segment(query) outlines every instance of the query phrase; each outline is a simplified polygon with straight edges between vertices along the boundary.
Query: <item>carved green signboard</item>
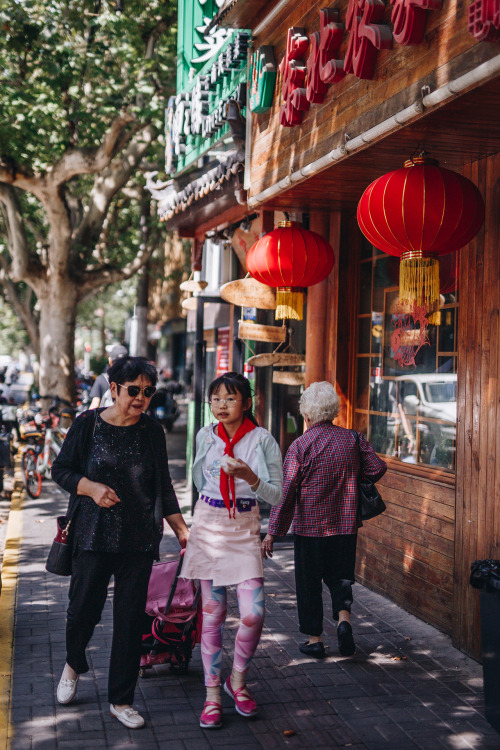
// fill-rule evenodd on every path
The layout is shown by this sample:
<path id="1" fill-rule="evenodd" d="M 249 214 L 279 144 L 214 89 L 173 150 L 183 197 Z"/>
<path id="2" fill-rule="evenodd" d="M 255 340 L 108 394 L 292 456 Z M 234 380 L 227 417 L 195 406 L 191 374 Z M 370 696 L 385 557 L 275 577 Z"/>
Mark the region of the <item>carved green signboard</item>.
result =
<path id="1" fill-rule="evenodd" d="M 226 120 L 227 103 L 231 100 L 237 101 L 241 112 L 246 105 L 247 50 L 250 39 L 250 32 L 215 27 L 207 29 L 224 0 L 178 0 L 178 29 L 177 95 L 170 98 L 166 114 L 166 171 L 170 174 L 178 173 L 188 168 L 229 134 L 229 127 Z"/>
<path id="2" fill-rule="evenodd" d="M 249 104 L 251 112 L 260 113 L 265 112 L 270 108 L 273 98 L 276 79 L 276 65 L 272 46 L 260 46 L 252 55 L 249 74 Z"/>

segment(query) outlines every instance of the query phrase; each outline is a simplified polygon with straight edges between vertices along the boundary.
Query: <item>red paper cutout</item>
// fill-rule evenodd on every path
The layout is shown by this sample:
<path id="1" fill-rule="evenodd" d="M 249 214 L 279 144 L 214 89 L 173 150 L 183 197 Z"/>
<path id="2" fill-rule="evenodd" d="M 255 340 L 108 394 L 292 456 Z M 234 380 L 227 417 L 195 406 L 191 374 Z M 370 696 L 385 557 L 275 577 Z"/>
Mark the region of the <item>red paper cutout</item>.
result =
<path id="1" fill-rule="evenodd" d="M 441 10 L 442 0 L 390 0 L 393 7 L 391 19 L 393 26 L 393 35 L 396 42 L 401 45 L 416 45 L 420 44 L 423 38 L 424 34 L 427 10 Z"/>
<path id="2" fill-rule="evenodd" d="M 391 346 L 393 353 L 393 357 L 398 363 L 400 367 L 414 365 L 416 355 L 423 345 L 430 345 L 427 329 L 429 322 L 426 316 L 428 311 L 425 305 L 421 306 L 415 305 L 411 311 L 401 308 L 396 308 L 392 321 L 394 329 L 391 338 Z M 417 323 L 419 328 L 414 327 Z"/>
<path id="3" fill-rule="evenodd" d="M 345 73 L 352 73 L 360 79 L 372 79 L 378 50 L 392 48 L 392 33 L 390 27 L 378 22 L 383 20 L 385 9 L 384 0 L 349 0 L 346 18 L 346 27 L 350 32 L 348 47 L 344 62 Z"/>
<path id="4" fill-rule="evenodd" d="M 306 97 L 306 90 L 302 87 L 305 81 L 307 70 L 305 66 L 299 63 L 307 51 L 309 41 L 302 28 L 293 27 L 288 30 L 286 52 L 279 66 L 282 77 L 282 97 L 284 102 L 280 110 L 280 122 L 282 126 L 289 127 L 302 123 L 302 112 L 309 108 L 309 102 Z"/>
<path id="5" fill-rule="evenodd" d="M 496 42 L 500 41 L 500 0 L 476 0 L 469 5 L 468 22 L 468 29 L 477 41 L 483 41 Z"/>

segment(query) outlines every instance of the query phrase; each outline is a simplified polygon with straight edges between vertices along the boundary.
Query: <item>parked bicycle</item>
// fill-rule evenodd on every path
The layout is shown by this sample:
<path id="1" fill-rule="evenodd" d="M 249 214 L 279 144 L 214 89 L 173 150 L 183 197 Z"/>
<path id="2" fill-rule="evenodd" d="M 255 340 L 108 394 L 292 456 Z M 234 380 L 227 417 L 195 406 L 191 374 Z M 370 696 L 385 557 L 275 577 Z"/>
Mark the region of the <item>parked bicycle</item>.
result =
<path id="1" fill-rule="evenodd" d="M 30 420 L 24 423 L 22 430 L 23 439 L 27 442 L 27 446 L 24 450 L 22 460 L 22 467 L 24 486 L 29 496 L 33 498 L 40 497 L 43 478 L 50 478 L 50 473 L 53 462 L 60 451 L 62 444 L 67 432 L 68 427 L 61 425 L 62 421 L 70 422 L 74 417 L 74 411 L 64 407 L 59 412 L 55 406 L 50 408 L 49 413 L 45 415 L 38 413 L 34 414 Z"/>

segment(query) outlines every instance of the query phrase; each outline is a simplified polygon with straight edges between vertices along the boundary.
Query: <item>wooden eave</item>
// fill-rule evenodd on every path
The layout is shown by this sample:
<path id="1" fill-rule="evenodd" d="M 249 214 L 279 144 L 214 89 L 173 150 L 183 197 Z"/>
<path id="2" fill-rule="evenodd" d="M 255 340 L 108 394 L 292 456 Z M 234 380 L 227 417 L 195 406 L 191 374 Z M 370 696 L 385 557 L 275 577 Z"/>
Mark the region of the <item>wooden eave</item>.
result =
<path id="1" fill-rule="evenodd" d="M 239 29 L 252 29 L 260 19 L 266 13 L 273 7 L 274 3 L 270 4 L 267 0 L 229 0 L 214 18 L 210 25 L 215 26 Z"/>
<path id="2" fill-rule="evenodd" d="M 458 98 L 439 109 L 424 115 L 417 121 L 354 154 L 289 189 L 278 194 L 257 207 L 278 210 L 333 210 L 350 209 L 354 210 L 363 192 L 370 183 L 384 173 L 402 167 L 405 160 L 422 150 L 438 160 L 441 167 L 460 172 L 463 166 L 500 151 L 500 77 Z M 285 169 L 296 170 L 308 163 L 307 155 L 298 147 L 293 163 L 286 166 L 283 162 L 283 154 L 280 155 L 280 177 Z M 338 146 L 338 137 L 332 136 L 331 143 L 326 144 L 325 152 Z M 262 190 L 272 183 L 262 184 Z"/>
<path id="3" fill-rule="evenodd" d="M 222 224 L 232 223 L 244 218 L 248 211 L 246 204 L 241 206 L 236 200 L 234 182 L 230 181 L 221 186 L 217 192 L 212 192 L 195 202 L 187 209 L 176 214 L 164 222 L 163 226 L 168 230 L 176 230 L 181 237 L 203 237 L 207 231 L 220 228 Z"/>

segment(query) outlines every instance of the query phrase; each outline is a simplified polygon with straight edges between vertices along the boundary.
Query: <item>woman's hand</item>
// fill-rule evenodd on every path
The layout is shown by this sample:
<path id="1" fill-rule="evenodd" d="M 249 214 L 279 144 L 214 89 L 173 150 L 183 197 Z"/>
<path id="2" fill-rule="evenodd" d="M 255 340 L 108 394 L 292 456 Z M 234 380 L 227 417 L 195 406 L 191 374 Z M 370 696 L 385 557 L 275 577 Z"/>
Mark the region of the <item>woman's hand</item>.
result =
<path id="1" fill-rule="evenodd" d="M 121 501 L 114 490 L 110 487 L 104 484 L 92 481 L 84 477 L 80 481 L 77 488 L 77 494 L 91 497 L 98 506 L 105 508 L 110 508 Z"/>
<path id="2" fill-rule="evenodd" d="M 258 477 L 249 466 L 245 462 L 240 459 L 233 459 L 233 462 L 237 462 L 238 465 L 232 464 L 228 465 L 226 473 L 237 478 L 243 479 L 245 481 L 251 486 L 255 485 L 258 481 Z"/>
<path id="3" fill-rule="evenodd" d="M 105 508 L 109 508 L 120 502 L 120 500 L 113 489 L 106 485 L 96 482 L 92 482 L 93 487 L 90 496 L 98 506 Z"/>
<path id="4" fill-rule="evenodd" d="M 275 536 L 267 534 L 261 544 L 261 555 L 264 560 L 268 557 L 271 558 L 273 557 L 273 548 Z"/>

